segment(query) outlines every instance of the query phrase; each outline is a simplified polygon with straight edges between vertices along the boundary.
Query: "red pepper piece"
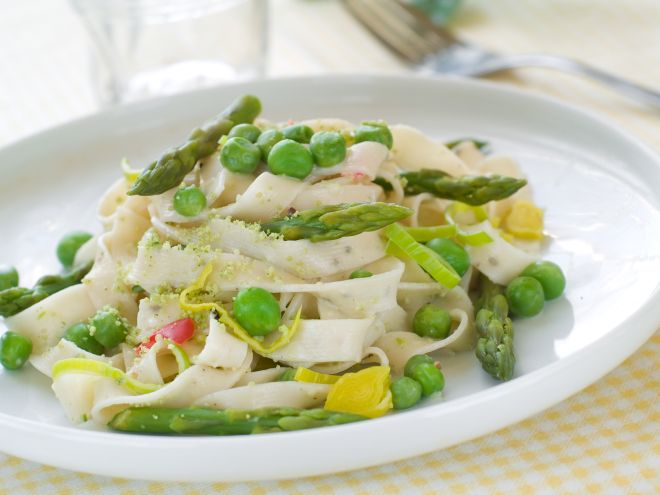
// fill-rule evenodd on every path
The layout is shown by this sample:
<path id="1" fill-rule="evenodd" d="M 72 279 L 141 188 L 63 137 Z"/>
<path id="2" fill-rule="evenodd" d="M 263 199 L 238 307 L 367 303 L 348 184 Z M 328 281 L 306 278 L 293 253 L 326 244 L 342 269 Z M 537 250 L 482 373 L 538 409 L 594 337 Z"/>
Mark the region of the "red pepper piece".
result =
<path id="1" fill-rule="evenodd" d="M 144 341 L 135 348 L 138 355 L 152 347 L 156 342 L 158 335 L 165 339 L 171 340 L 179 345 L 188 340 L 193 336 L 195 328 L 194 325 L 194 321 L 190 318 L 184 318 L 170 323 L 163 327 L 155 331 Z"/>

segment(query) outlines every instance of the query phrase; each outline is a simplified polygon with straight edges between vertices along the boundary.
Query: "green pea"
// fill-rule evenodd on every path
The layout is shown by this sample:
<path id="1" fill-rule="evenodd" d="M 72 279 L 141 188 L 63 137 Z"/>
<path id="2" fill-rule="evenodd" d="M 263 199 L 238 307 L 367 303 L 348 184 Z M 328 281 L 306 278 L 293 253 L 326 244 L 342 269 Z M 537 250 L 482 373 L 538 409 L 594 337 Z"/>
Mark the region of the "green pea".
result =
<path id="1" fill-rule="evenodd" d="M 367 141 L 371 141 L 380 143 L 384 145 L 389 149 L 391 149 L 393 145 L 393 137 L 389 128 L 384 122 L 378 121 L 367 121 L 364 122 L 354 130 L 354 137 L 356 143 Z"/>
<path id="2" fill-rule="evenodd" d="M 126 324 L 117 311 L 113 308 L 99 310 L 90 321 L 91 331 L 94 339 L 106 348 L 113 348 L 125 341 L 127 335 L 129 330 Z"/>
<path id="3" fill-rule="evenodd" d="M 174 194 L 173 204 L 174 210 L 182 216 L 191 217 L 197 216 L 203 211 L 206 206 L 206 198 L 203 192 L 197 187 L 193 186 L 189 186 L 180 189 Z"/>
<path id="4" fill-rule="evenodd" d="M 520 275 L 532 277 L 537 280 L 543 288 L 545 300 L 551 300 L 560 296 L 564 291 L 566 284 L 566 279 L 560 267 L 555 263 L 548 261 L 540 261 L 529 265 Z"/>
<path id="5" fill-rule="evenodd" d="M 422 363 L 414 369 L 412 378 L 420 384 L 422 389 L 422 396 L 426 397 L 434 393 L 442 391 L 445 385 L 443 373 L 433 364 L 429 363 Z"/>
<path id="6" fill-rule="evenodd" d="M 434 238 L 425 245 L 428 247 L 439 255 L 452 266 L 459 276 L 463 276 L 467 271 L 471 264 L 469 255 L 466 250 L 451 239 L 441 238 Z"/>
<path id="7" fill-rule="evenodd" d="M 297 372 L 297 368 L 290 368 L 286 370 L 280 375 L 280 376 L 277 381 L 293 381 L 296 373 Z"/>
<path id="8" fill-rule="evenodd" d="M 28 359 L 32 351 L 32 343 L 30 339 L 13 331 L 6 331 L 0 338 L 0 363 L 5 368 L 11 370 L 16 370 L 22 367 Z"/>
<path id="9" fill-rule="evenodd" d="M 56 255 L 63 266 L 67 268 L 73 266 L 75 255 L 82 245 L 92 238 L 92 234 L 82 231 L 75 231 L 67 234 L 61 238 L 56 248 Z"/>
<path id="10" fill-rule="evenodd" d="M 261 130 L 256 126 L 252 124 L 247 123 L 243 124 L 240 124 L 232 128 L 228 135 L 228 138 L 236 137 L 240 137 L 244 138 L 253 143 L 256 143 L 261 134 Z"/>
<path id="11" fill-rule="evenodd" d="M 423 354 L 418 354 L 420 355 L 415 355 L 409 358 L 405 365 L 404 370 L 404 375 L 412 378 L 414 371 L 418 365 L 422 364 L 427 363 L 434 365 L 434 360 L 427 355 Z"/>
<path id="12" fill-rule="evenodd" d="M 413 331 L 418 335 L 422 337 L 429 337 L 435 339 L 444 339 L 449 335 L 451 328 L 451 317 L 448 311 L 432 304 L 426 304 L 419 309 L 415 314 L 413 320 Z"/>
<path id="13" fill-rule="evenodd" d="M 530 317 L 536 315 L 542 311 L 545 298 L 543 288 L 540 282 L 534 278 L 526 276 L 521 276 L 512 280 L 506 290 L 506 297 L 512 313 L 518 316 L 525 317 Z"/>
<path id="14" fill-rule="evenodd" d="M 313 134 L 310 143 L 310 149 L 315 163 L 321 167 L 330 167 L 340 163 L 346 158 L 346 142 L 343 136 L 336 132 L 324 131 Z"/>
<path id="15" fill-rule="evenodd" d="M 426 397 L 436 392 L 442 391 L 444 387 L 444 377 L 442 373 L 434 364 L 428 363 L 422 363 L 415 367 L 411 378 L 420 383 L 422 390 L 422 395 Z"/>
<path id="16" fill-rule="evenodd" d="M 283 134 L 286 139 L 290 139 L 300 143 L 309 144 L 314 132 L 312 128 L 304 124 L 295 124 L 286 127 L 282 129 Z"/>
<path id="17" fill-rule="evenodd" d="M 422 387 L 420 383 L 411 378 L 403 376 L 394 381 L 390 386 L 392 394 L 393 407 L 398 410 L 412 407 L 420 401 L 422 394 Z"/>
<path id="18" fill-rule="evenodd" d="M 285 139 L 284 134 L 280 131 L 276 129 L 271 129 L 263 132 L 259 137 L 256 143 L 260 150 L 262 159 L 263 161 L 267 162 L 268 157 L 273 146 L 279 142 Z"/>
<path id="19" fill-rule="evenodd" d="M 352 272 L 349 276 L 349 279 L 363 278 L 367 278 L 373 276 L 373 273 L 369 271 L 360 269 L 362 270 L 357 270 Z"/>
<path id="20" fill-rule="evenodd" d="M 260 288 L 253 287 L 242 289 L 238 294 L 234 302 L 233 311 L 235 317 L 239 324 L 252 336 L 265 336 L 277 329 L 280 324 L 280 309 L 279 304 L 275 297 L 269 292 Z"/>
<path id="21" fill-rule="evenodd" d="M 299 179 L 303 179 L 309 175 L 313 168 L 313 159 L 309 150 L 303 145 L 293 140 L 285 139 L 275 144 L 272 148 L 268 157 L 268 167 L 275 175 L 284 175 Z"/>
<path id="22" fill-rule="evenodd" d="M 64 334 L 63 338 L 75 344 L 79 348 L 91 353 L 98 355 L 103 354 L 104 350 L 103 346 L 90 334 L 90 328 L 88 324 L 84 323 L 78 323 L 68 328 Z"/>
<path id="23" fill-rule="evenodd" d="M 0 265 L 0 291 L 10 288 L 17 287 L 19 283 L 19 275 L 15 267 L 7 265 Z"/>
<path id="24" fill-rule="evenodd" d="M 242 137 L 234 137 L 227 140 L 223 146 L 220 155 L 220 161 L 225 168 L 233 172 L 247 174 L 253 173 L 256 169 L 261 159 L 261 151 L 257 145 Z"/>

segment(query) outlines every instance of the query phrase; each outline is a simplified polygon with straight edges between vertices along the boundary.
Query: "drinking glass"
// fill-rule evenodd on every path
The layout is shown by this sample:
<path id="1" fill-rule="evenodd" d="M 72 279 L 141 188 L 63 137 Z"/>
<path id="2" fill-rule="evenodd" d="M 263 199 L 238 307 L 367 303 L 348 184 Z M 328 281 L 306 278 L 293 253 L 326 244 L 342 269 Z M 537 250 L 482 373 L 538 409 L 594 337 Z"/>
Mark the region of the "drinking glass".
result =
<path id="1" fill-rule="evenodd" d="M 71 4 L 79 14 L 93 41 L 90 72 L 100 103 L 106 105 L 128 102 L 152 96 L 165 95 L 227 81 L 262 76 L 265 65 L 267 34 L 267 0 L 71 0 Z"/>

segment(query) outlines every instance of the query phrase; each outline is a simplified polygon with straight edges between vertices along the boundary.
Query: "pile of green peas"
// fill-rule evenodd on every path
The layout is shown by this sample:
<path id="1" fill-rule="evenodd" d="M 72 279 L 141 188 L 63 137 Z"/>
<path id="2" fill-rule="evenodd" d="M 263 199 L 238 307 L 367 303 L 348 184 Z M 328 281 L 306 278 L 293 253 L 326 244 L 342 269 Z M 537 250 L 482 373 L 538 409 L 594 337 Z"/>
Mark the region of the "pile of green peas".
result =
<path id="1" fill-rule="evenodd" d="M 271 129 L 263 130 L 252 124 L 245 123 L 233 127 L 222 144 L 219 159 L 224 168 L 234 173 L 253 174 L 262 162 L 266 163 L 270 172 L 276 175 L 282 175 L 301 180 L 311 173 L 315 165 L 321 167 L 331 167 L 340 163 L 345 159 L 347 152 L 346 138 L 340 133 L 333 131 L 316 131 L 304 124 L 293 124 L 280 129 Z M 206 197 L 197 186 L 188 186 L 177 190 L 173 200 L 173 207 L 176 212 L 185 217 L 194 217 L 200 214 L 206 206 Z M 372 141 L 379 142 L 391 148 L 393 141 L 391 133 L 386 124 L 376 121 L 364 122 L 354 130 L 351 137 L 355 142 Z"/>
<path id="2" fill-rule="evenodd" d="M 5 369 L 14 370 L 21 368 L 27 361 L 31 354 L 33 346 L 30 339 L 13 331 L 7 331 L 0 338 L 0 363 Z M 69 269 L 73 266 L 76 254 L 82 245 L 92 238 L 92 234 L 81 231 L 75 231 L 67 234 L 61 238 L 56 247 L 56 256 L 65 269 Z M 15 267 L 4 265 L 0 265 L 0 291 L 17 287 L 19 283 L 19 274 Z"/>
<path id="3" fill-rule="evenodd" d="M 121 317 L 116 309 L 109 307 L 105 307 L 100 310 L 87 322 L 82 322 L 75 324 L 67 329 L 63 338 L 74 343 L 77 347 L 93 354 L 100 355 L 104 353 L 106 349 L 111 349 L 125 341 L 129 331 L 129 327 L 125 320 Z"/>
<path id="4" fill-rule="evenodd" d="M 262 161 L 266 163 L 269 169 L 273 174 L 286 176 L 301 180 L 311 173 L 315 165 L 321 167 L 331 167 L 340 163 L 345 159 L 347 151 L 346 139 L 341 133 L 333 131 L 322 131 L 316 132 L 310 127 L 304 124 L 298 123 L 279 129 L 262 130 L 252 124 L 241 124 L 231 130 L 220 154 L 220 159 L 223 166 L 232 172 L 249 174 L 254 172 Z M 351 137 L 354 142 L 372 141 L 379 142 L 391 148 L 393 142 L 391 133 L 387 125 L 381 122 L 365 122 L 354 130 Z"/>
<path id="5" fill-rule="evenodd" d="M 432 358 L 427 355 L 422 354 L 415 355 L 408 359 L 404 368 L 404 376 L 393 381 L 390 387 L 394 409 L 406 409 L 411 407 L 418 403 L 422 397 L 427 397 L 444 389 L 444 377 L 442 373 L 436 366 Z"/>
<path id="6" fill-rule="evenodd" d="M 507 287 L 506 296 L 511 312 L 515 315 L 521 317 L 529 317 L 537 315 L 542 311 L 545 302 L 557 298 L 563 293 L 566 283 L 565 277 L 560 267 L 551 261 L 540 261 L 531 264 L 522 271 L 520 275 L 512 280 Z"/>

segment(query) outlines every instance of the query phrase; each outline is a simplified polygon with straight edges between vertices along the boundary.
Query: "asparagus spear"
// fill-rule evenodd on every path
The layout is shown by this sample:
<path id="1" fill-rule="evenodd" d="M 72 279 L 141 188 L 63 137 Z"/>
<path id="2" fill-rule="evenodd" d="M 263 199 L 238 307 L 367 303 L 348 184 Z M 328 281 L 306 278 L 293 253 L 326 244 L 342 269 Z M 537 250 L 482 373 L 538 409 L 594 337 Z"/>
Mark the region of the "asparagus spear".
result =
<path id="1" fill-rule="evenodd" d="M 262 228 L 268 231 L 282 234 L 285 240 L 309 239 L 313 242 L 332 240 L 343 237 L 356 235 L 366 231 L 374 231 L 412 215 L 412 210 L 399 205 L 379 202 L 371 203 L 348 203 L 324 206 L 319 208 L 305 210 L 283 218 L 278 219 L 262 224 Z"/>
<path id="2" fill-rule="evenodd" d="M 145 407 L 129 407 L 116 415 L 108 425 L 111 429 L 136 433 L 174 434 L 213 435 L 232 435 L 287 431 L 343 424 L 363 420 L 368 418 L 354 414 L 328 411 L 321 409 L 267 408 L 252 410 L 227 409 L 223 410 L 201 407 L 179 408 Z"/>
<path id="3" fill-rule="evenodd" d="M 32 289 L 20 287 L 11 288 L 0 291 L 0 316 L 7 317 L 12 316 L 26 309 L 53 294 L 67 287 L 80 283 L 83 278 L 91 269 L 93 262 L 89 262 L 63 275 L 47 275 L 40 278 Z"/>
<path id="4" fill-rule="evenodd" d="M 503 287 L 493 283 L 487 277 L 481 276 L 481 295 L 476 306 L 476 327 L 478 338 L 476 349 L 476 355 L 484 370 L 494 378 L 503 381 L 511 379 L 514 370 L 515 360 L 513 345 L 513 331 L 512 322 L 508 315 L 509 310 Z"/>
<path id="5" fill-rule="evenodd" d="M 438 170 L 423 169 L 418 171 L 402 173 L 400 176 L 405 180 L 405 194 L 412 195 L 428 192 L 440 198 L 449 199 L 475 206 L 484 204 L 490 201 L 503 199 L 510 196 L 527 184 L 527 180 L 498 175 L 482 176 L 471 176 L 453 177 L 442 171 Z"/>
<path id="6" fill-rule="evenodd" d="M 193 130 L 184 144 L 176 148 L 166 151 L 160 158 L 145 169 L 128 192 L 129 195 L 136 195 L 147 196 L 159 194 L 179 185 L 183 179 L 193 168 L 198 160 L 210 155 L 217 149 L 219 139 L 224 135 L 228 134 L 234 125 L 242 123 L 250 123 L 257 117 L 261 110 L 260 100 L 256 96 L 246 95 L 235 101 L 212 121 L 201 127 Z"/>

